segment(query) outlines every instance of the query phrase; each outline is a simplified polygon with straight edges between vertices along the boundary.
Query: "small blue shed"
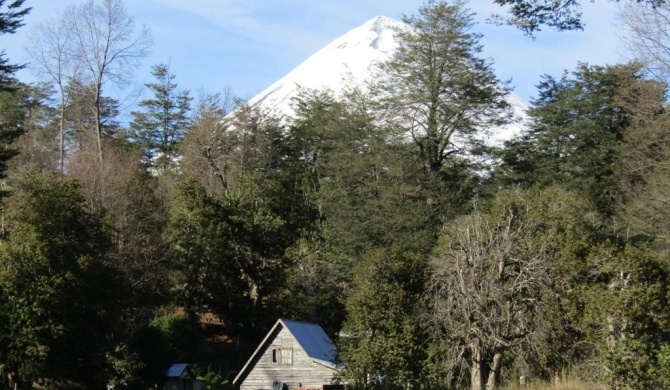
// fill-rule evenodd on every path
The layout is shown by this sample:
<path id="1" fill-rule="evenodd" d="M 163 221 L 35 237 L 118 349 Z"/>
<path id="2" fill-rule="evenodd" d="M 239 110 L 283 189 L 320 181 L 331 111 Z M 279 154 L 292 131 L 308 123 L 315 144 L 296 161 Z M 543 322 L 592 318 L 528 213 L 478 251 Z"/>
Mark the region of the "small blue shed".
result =
<path id="1" fill-rule="evenodd" d="M 196 380 L 196 376 L 190 368 L 189 364 L 183 363 L 178 363 L 171 365 L 167 372 L 167 378 L 164 386 L 164 390 L 199 390 L 204 388 L 204 382 Z"/>

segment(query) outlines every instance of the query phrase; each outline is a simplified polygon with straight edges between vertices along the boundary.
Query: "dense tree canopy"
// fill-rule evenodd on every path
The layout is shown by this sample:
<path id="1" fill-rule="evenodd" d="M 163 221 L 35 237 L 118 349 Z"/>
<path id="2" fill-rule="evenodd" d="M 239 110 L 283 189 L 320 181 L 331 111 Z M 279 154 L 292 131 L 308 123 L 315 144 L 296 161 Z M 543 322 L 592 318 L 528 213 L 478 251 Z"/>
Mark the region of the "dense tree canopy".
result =
<path id="1" fill-rule="evenodd" d="M 666 84 L 651 64 L 577 65 L 574 70 L 541 79 L 525 131 L 498 148 L 484 142 L 488 132 L 510 121 L 507 85 L 496 78 L 491 61 L 481 58 L 481 44 L 464 1 L 427 1 L 397 32 L 399 51 L 378 68 L 374 81 L 361 90 L 352 87 L 342 92 L 303 89 L 293 100 L 294 117 L 277 117 L 261 105 L 245 105 L 230 93 L 203 92 L 191 116 L 189 93 L 179 90 L 168 65 L 154 65 L 147 93 L 127 123 L 122 102 L 111 97 L 111 86 L 122 86 L 147 48 L 147 31 L 137 28 L 120 0 L 87 0 L 36 31 L 37 54 L 64 54 L 72 57 L 40 57 L 51 81 L 29 86 L 13 78 L 16 67 L 0 54 L 0 189 L 5 197 L 0 217 L 0 388 L 92 388 L 139 389 L 161 388 L 167 366 L 177 361 L 196 362 L 198 376 L 219 389 L 237 372 L 278 317 L 319 323 L 337 344 L 345 366 L 340 376 L 351 388 L 420 389 L 511 386 L 522 377 L 538 382 L 568 379 L 618 389 L 663 387 L 670 383 L 669 280 L 670 226 L 667 208 L 670 180 Z M 501 18 L 532 33 L 545 25 L 558 29 L 580 28 L 579 1 L 491 0 L 510 11 L 511 19 Z M 28 11 L 21 0 L 0 3 L 0 34 L 15 32 Z M 667 10 L 661 1 L 641 0 L 641 9 Z M 640 39 L 657 37 L 652 23 Z"/>
<path id="2" fill-rule="evenodd" d="M 622 99 L 627 92 L 641 82 L 640 64 L 632 64 L 602 67 L 580 64 L 571 75 L 566 73 L 559 80 L 547 75 L 538 86 L 538 97 L 533 102 L 533 106 L 528 112 L 530 119 L 529 130 L 516 139 L 508 142 L 502 153 L 502 163 L 498 170 L 498 178 L 507 184 L 540 185 L 559 185 L 582 192 L 590 198 L 602 212 L 612 215 L 618 196 L 618 185 L 615 172 L 620 161 L 620 151 L 625 131 L 631 120 L 631 113 L 625 106 Z"/>
<path id="3" fill-rule="evenodd" d="M 1 381 L 9 380 L 8 385 L 28 386 L 35 380 L 51 381 L 73 386 L 100 386 L 106 382 L 106 353 L 114 349 L 114 336 L 118 323 L 122 285 L 118 283 L 118 275 L 107 265 L 108 255 L 111 247 L 109 237 L 99 217 L 85 211 L 76 181 L 62 180 L 52 173 L 27 172 L 24 176 L 14 181 L 15 191 L 8 199 L 4 215 L 4 234 L 0 247 L 0 288 L 6 313 L 6 331 L 0 338 L 2 344 Z"/>

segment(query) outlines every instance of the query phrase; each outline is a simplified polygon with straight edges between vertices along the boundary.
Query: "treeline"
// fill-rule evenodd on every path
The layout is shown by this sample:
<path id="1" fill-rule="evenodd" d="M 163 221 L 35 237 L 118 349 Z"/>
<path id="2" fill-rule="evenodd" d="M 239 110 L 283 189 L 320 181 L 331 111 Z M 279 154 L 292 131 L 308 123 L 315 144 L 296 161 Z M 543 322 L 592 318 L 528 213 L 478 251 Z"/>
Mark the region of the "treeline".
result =
<path id="1" fill-rule="evenodd" d="M 217 386 L 231 379 L 278 316 L 319 323 L 337 342 L 348 383 L 372 386 L 492 389 L 523 377 L 547 381 L 566 376 L 618 388 L 658 388 L 670 385 L 669 238 L 668 197 L 670 146 L 665 135 L 668 122 L 666 84 L 648 73 L 641 62 L 599 67 L 583 64 L 557 78 L 545 75 L 531 108 L 526 131 L 499 147 L 486 141 L 494 130 L 515 120 L 507 100 L 508 87 L 494 76 L 491 62 L 480 57 L 479 35 L 472 33 L 472 16 L 463 2 L 428 2 L 405 21 L 414 28 L 397 32 L 400 47 L 396 56 L 380 67 L 367 91 L 351 90 L 337 97 L 328 91 L 303 91 L 295 100 L 293 118 L 242 104 L 229 94 L 203 94 L 196 99 L 180 88 L 169 65 L 155 64 L 147 89 L 151 97 L 140 102 L 126 127 L 119 122 L 120 102 L 103 94 L 146 51 L 147 31 L 136 30 L 121 1 L 89 1 L 38 27 L 31 49 L 49 83 L 29 86 L 12 77 L 17 68 L 0 56 L 2 211 L 0 249 L 0 388 L 150 388 L 161 385 L 168 364 L 180 361 L 198 362 Z M 27 11 L 18 0 L 1 14 L 3 33 L 16 31 Z M 106 29 L 89 29 L 103 20 L 117 21 Z M 82 38 L 118 36 L 128 41 Z"/>

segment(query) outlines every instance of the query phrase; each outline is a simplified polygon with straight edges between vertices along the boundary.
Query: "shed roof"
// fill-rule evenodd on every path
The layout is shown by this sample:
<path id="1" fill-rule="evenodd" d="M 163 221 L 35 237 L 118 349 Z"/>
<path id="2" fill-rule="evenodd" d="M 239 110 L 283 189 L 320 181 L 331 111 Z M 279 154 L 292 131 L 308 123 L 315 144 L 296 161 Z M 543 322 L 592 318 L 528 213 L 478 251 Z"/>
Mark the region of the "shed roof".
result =
<path id="1" fill-rule="evenodd" d="M 167 372 L 167 377 L 170 378 L 176 378 L 181 377 L 184 373 L 185 371 L 189 371 L 189 365 L 185 363 L 177 363 L 179 364 L 174 364 L 170 366 Z"/>

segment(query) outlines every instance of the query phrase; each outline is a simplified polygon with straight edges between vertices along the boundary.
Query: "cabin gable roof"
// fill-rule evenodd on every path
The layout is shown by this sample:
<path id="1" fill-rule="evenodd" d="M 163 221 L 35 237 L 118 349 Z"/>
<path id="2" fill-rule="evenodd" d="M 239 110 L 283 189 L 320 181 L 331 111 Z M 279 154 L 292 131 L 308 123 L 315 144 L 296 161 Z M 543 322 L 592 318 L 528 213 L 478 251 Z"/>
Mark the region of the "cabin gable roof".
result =
<path id="1" fill-rule="evenodd" d="M 259 358 L 270 345 L 272 340 L 274 340 L 282 329 L 286 329 L 296 341 L 299 346 L 313 362 L 320 364 L 336 371 L 336 348 L 330 339 L 319 325 L 311 323 L 281 319 L 279 319 L 271 329 L 262 341 L 235 378 L 233 382 L 238 387 L 253 368 Z"/>

